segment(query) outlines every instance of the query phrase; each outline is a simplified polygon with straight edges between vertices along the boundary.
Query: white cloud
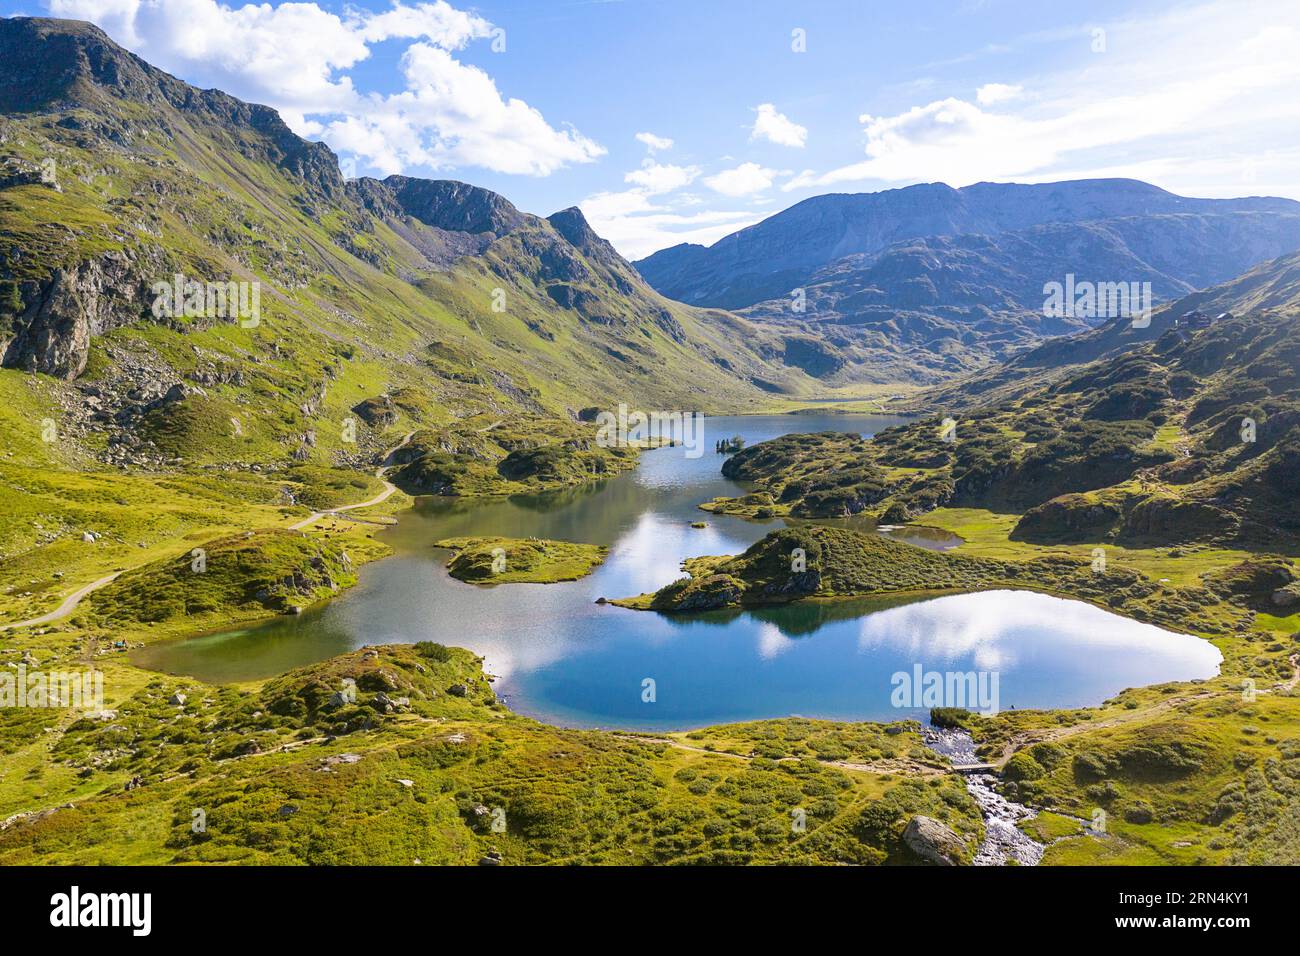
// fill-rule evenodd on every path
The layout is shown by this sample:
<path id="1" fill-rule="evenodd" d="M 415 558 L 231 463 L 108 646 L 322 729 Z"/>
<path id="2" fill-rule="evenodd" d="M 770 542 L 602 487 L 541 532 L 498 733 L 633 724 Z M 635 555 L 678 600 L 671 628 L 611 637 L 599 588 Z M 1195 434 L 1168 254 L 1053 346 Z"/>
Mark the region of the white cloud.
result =
<path id="1" fill-rule="evenodd" d="M 566 165 L 593 161 L 606 150 L 572 128 L 557 129 L 523 100 L 503 96 L 487 73 L 452 56 L 471 42 L 493 36 L 493 25 L 478 15 L 455 9 L 444 0 L 408 5 L 398 2 L 382 14 L 348 7 L 341 17 L 312 2 L 225 6 L 211 0 L 47 0 L 52 14 L 95 21 L 117 40 L 151 62 L 198 85 L 215 86 L 247 100 L 272 105 L 300 135 L 320 135 L 337 150 L 350 152 L 385 174 L 423 165 L 441 169 L 472 165 L 507 173 L 546 175 Z M 372 45 L 392 40 L 411 41 L 400 62 L 407 89 L 390 95 L 358 91 L 348 71 L 370 56 Z"/>
<path id="2" fill-rule="evenodd" d="M 638 258 L 679 242 L 713 242 L 732 231 L 757 220 L 750 212 L 701 209 L 702 200 L 694 194 L 678 192 L 699 178 L 699 167 L 662 164 L 646 158 L 639 169 L 626 173 L 623 179 L 634 187 L 619 191 L 605 191 L 587 197 L 578 204 L 592 227 L 628 258 Z"/>
<path id="3" fill-rule="evenodd" d="M 671 204 L 657 204 L 640 189 L 596 194 L 580 202 L 579 206 L 595 231 L 609 241 L 625 256 L 631 259 L 641 258 L 663 248 L 683 242 L 710 244 L 737 230 L 757 222 L 762 216 L 749 211 L 697 209 L 698 200 L 686 196 Z"/>
<path id="4" fill-rule="evenodd" d="M 736 167 L 705 178 L 704 182 L 714 191 L 730 197 L 738 197 L 760 192 L 771 187 L 774 176 L 779 175 L 776 170 L 765 168 L 754 162 L 745 162 Z"/>
<path id="5" fill-rule="evenodd" d="M 990 83 L 982 86 L 976 91 L 976 97 L 978 104 L 986 106 L 1016 99 L 1023 95 L 1023 87 L 1019 85 L 1014 85 L 998 83 Z"/>
<path id="6" fill-rule="evenodd" d="M 645 160 L 640 169 L 629 172 L 623 177 L 625 181 L 641 187 L 649 194 L 665 193 L 687 186 L 696 179 L 700 171 L 697 166 L 681 166 L 655 163 L 651 160 Z"/>
<path id="7" fill-rule="evenodd" d="M 806 145 L 807 129 L 795 123 L 776 110 L 772 103 L 764 103 L 755 108 L 756 118 L 750 134 L 750 141 L 764 139 L 777 144 L 801 149 Z"/>
<path id="8" fill-rule="evenodd" d="M 665 151 L 672 148 L 674 141 L 670 138 L 658 136 L 649 132 L 639 132 L 634 135 L 637 140 L 646 146 L 649 152 L 653 153 L 657 151 Z"/>
<path id="9" fill-rule="evenodd" d="M 1106 24 L 1108 53 L 1076 56 L 1082 67 L 1032 79 L 1033 97 L 1011 96 L 1009 83 L 980 86 L 974 103 L 948 96 L 890 115 L 862 115 L 865 159 L 821 174 L 807 170 L 783 184 L 782 189 L 821 188 L 851 182 L 894 183 L 940 181 L 959 186 L 982 180 L 1046 180 L 1095 175 L 1106 169 L 1160 167 L 1167 173 L 1158 184 L 1177 191 L 1190 191 L 1203 183 L 1206 157 L 1231 156 L 1230 166 L 1294 149 L 1300 113 L 1300 33 L 1283 0 L 1264 2 L 1276 15 L 1261 10 L 1244 19 L 1235 5 L 1219 0 L 1161 16 Z M 1292 172 L 1280 193 L 1300 196 L 1300 183 Z M 1089 32 L 1083 29 L 1071 41 L 1087 52 Z M 1242 188 L 1236 194 L 1263 190 Z"/>

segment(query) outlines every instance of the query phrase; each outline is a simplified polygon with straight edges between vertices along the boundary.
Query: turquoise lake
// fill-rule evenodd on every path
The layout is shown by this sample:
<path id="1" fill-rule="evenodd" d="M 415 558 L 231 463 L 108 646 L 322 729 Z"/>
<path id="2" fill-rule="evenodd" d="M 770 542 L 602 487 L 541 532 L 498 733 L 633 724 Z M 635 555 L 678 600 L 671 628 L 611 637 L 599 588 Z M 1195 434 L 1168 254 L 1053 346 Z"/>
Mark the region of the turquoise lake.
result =
<path id="1" fill-rule="evenodd" d="M 1217 675 L 1221 655 L 1210 643 L 1115 615 L 1088 604 L 1025 591 L 994 591 L 907 601 L 895 599 L 804 603 L 771 609 L 670 616 L 600 605 L 594 601 L 649 592 L 680 577 L 684 557 L 739 552 L 785 520 L 760 522 L 700 512 L 698 503 L 743 490 L 720 475 L 722 457 L 711 452 L 714 439 L 740 433 L 749 444 L 792 431 L 854 431 L 869 436 L 901 418 L 820 414 L 708 418 L 704 455 L 691 460 L 679 446 L 646 453 L 636 471 L 578 490 L 476 502 L 426 498 L 379 535 L 396 554 L 362 568 L 358 585 L 327 605 L 253 627 L 153 645 L 135 652 L 133 660 L 146 667 L 221 683 L 262 678 L 367 645 L 428 640 L 470 648 L 484 656 L 498 692 L 515 711 L 567 726 L 662 730 L 789 715 L 851 720 L 924 717 L 924 708 L 894 705 L 895 673 L 995 673 L 999 708 L 1090 706 L 1127 687 Z M 484 587 L 458 582 L 445 572 L 447 553 L 431 546 L 435 540 L 461 535 L 535 536 L 608 545 L 611 555 L 592 575 L 573 583 Z M 881 532 L 926 547 L 944 549 L 961 543 L 944 531 L 906 528 Z M 836 523 L 871 529 L 870 522 L 847 519 Z M 647 679 L 653 681 L 654 701 L 644 700 Z"/>

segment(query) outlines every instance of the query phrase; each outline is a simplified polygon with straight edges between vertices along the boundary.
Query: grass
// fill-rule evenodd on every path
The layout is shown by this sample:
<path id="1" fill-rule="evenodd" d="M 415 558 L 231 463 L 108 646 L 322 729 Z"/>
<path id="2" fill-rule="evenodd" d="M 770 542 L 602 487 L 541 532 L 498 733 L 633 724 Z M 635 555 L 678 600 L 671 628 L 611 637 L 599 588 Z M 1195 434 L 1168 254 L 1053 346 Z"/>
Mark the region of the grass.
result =
<path id="1" fill-rule="evenodd" d="M 368 501 L 379 495 L 383 489 L 382 481 L 373 476 L 346 469 L 307 465 L 300 465 L 288 470 L 287 478 L 295 483 L 295 502 L 314 510 L 323 510 L 362 501 Z"/>
<path id="2" fill-rule="evenodd" d="M 1043 777 L 1014 784 L 1014 796 L 1054 811 L 1024 825 L 1030 835 L 1047 830 L 1058 842 L 1049 846 L 1046 863 L 1105 862 L 1187 864 L 1295 863 L 1300 857 L 1293 821 L 1300 789 L 1300 699 L 1292 693 L 1262 686 L 1253 700 L 1218 684 L 1188 697 L 1166 697 L 1165 707 L 1120 723 L 1109 718 L 1109 711 L 1124 706 L 1114 701 L 1094 716 L 1095 729 L 1055 739 L 1044 733 L 1045 743 L 1029 744 L 1026 753 L 1042 755 Z M 1104 813 L 1106 837 L 1070 835 L 1069 821 L 1058 814 L 1090 820 Z M 977 738 L 987 739 L 1000 717 L 977 728 Z M 1027 719 L 1044 723 L 1051 715 L 1040 713 Z"/>
<path id="3" fill-rule="evenodd" d="M 213 615 L 226 619 L 251 612 L 258 615 L 298 612 L 305 606 L 333 596 L 357 582 L 353 561 L 347 550 L 328 540 L 300 533 L 278 530 L 263 530 L 212 541 L 186 555 L 131 569 L 93 595 L 87 615 L 98 625 L 110 627 L 168 623 Z"/>
<path id="4" fill-rule="evenodd" d="M 115 690 L 115 722 L 71 721 L 54 740 L 38 738 L 7 761 L 0 777 L 0 815 L 19 807 L 75 805 L 0 832 L 0 862 L 15 863 L 142 863 L 473 864 L 495 850 L 505 863 L 882 863 L 908 860 L 900 835 L 911 816 L 924 812 L 977 840 L 982 831 L 977 811 L 956 778 L 917 779 L 836 768 L 811 756 L 839 745 L 864 753 L 909 753 L 920 747 L 914 726 L 890 735 L 871 727 L 766 722 L 721 730 L 731 747 L 756 751 L 745 759 L 717 756 L 626 736 L 549 727 L 509 713 L 496 701 L 472 654 L 435 645 L 393 645 L 343 656 L 246 689 L 220 689 L 151 674 Z M 776 741 L 809 755 L 801 760 L 765 757 Z M 38 780 L 27 769 L 33 753 L 49 748 Z M 356 698 L 334 703 L 345 678 L 356 683 Z M 189 694 L 183 707 L 167 703 L 177 689 Z M 194 832 L 195 810 L 202 812 L 203 830 Z"/>
<path id="5" fill-rule="evenodd" d="M 434 546 L 451 550 L 453 554 L 448 563 L 449 574 L 460 580 L 480 584 L 533 583 L 550 583 L 579 580 L 603 562 L 608 552 L 607 547 L 533 538 L 525 539 L 498 537 L 461 537 L 439 540 Z"/>
<path id="6" fill-rule="evenodd" d="M 130 323 L 95 338 L 82 384 L 110 388 L 136 360 L 158 381 L 208 383 L 176 404 L 143 411 L 139 434 L 171 462 L 158 472 L 104 467 L 110 428 L 79 429 L 83 393 L 67 383 L 0 369 L 0 488 L 7 510 L 0 536 L 0 616 L 9 621 L 51 609 L 70 590 L 114 570 L 126 572 L 64 622 L 0 635 L 0 659 L 104 670 L 110 719 L 7 707 L 0 715 L 0 816 L 36 814 L 0 831 L 4 863 L 475 863 L 495 849 L 506 863 L 873 863 L 910 861 L 899 839 L 908 819 L 923 812 L 976 839 L 982 824 L 960 780 L 924 749 L 914 726 L 771 720 L 651 738 L 548 727 L 505 710 L 470 652 L 428 644 L 363 650 L 245 687 L 217 687 L 135 669 L 120 646 L 290 610 L 349 586 L 357 564 L 385 553 L 366 526 L 325 516 L 304 536 L 282 530 L 309 512 L 374 497 L 377 457 L 409 431 L 418 433 L 393 476 L 408 492 L 507 493 L 588 482 L 633 466 L 636 450 L 595 448 L 575 413 L 601 403 L 708 411 L 803 410 L 804 378 L 760 358 L 776 341 L 747 322 L 654 297 L 622 266 L 586 254 L 539 219 L 471 261 L 433 268 L 421 248 L 441 241 L 416 220 L 378 221 L 348 199 L 330 201 L 281 169 L 258 136 L 164 104 L 166 137 L 153 137 L 148 155 L 103 145 L 36 112 L 13 120 L 6 135 L 19 156 L 58 155 L 64 192 L 24 186 L 0 196 L 0 240 L 23 250 L 23 280 L 115 250 L 162 257 L 140 270 L 256 279 L 265 285 L 263 325 L 253 330 L 218 322 Z M 809 443 L 754 470 L 753 516 L 867 513 L 891 522 L 921 520 L 959 533 L 966 543 L 949 556 L 827 529 L 776 532 L 741 556 L 696 558 L 663 600 L 674 607 L 1016 585 L 1060 592 L 1213 639 L 1226 658 L 1218 680 L 1132 689 L 1094 708 L 970 719 L 983 753 L 1020 751 L 1014 795 L 1046 810 L 1028 825 L 1053 838 L 1048 862 L 1300 862 L 1296 696 L 1285 687 L 1298 619 L 1201 586 L 1206 574 L 1244 561 L 1204 513 L 1178 507 L 1252 501 L 1244 516 L 1272 533 L 1293 511 L 1295 443 L 1267 431 L 1255 450 L 1222 441 L 1264 395 L 1272 421 L 1286 422 L 1294 404 L 1295 330 L 1286 316 L 1249 326 L 1236 323 L 1116 368 L 1085 368 L 999 408 L 963 415 L 952 447 L 936 441 L 938 419 L 884 432 L 870 445 L 834 438 Z M 591 546 L 511 541 L 522 567 L 552 581 L 592 563 Z M 836 410 L 869 410 L 876 395 L 910 395 L 909 387 L 857 386 L 835 390 Z M 1116 524 L 1070 537 L 1067 519 L 1113 504 Z M 99 112 L 141 128 L 158 119 L 140 104 L 106 101 Z M 1107 809 L 1105 837 L 1073 834 L 1068 817 Z M 480 569 L 486 542 L 475 538 L 452 561 Z M 1022 524 L 1022 515 L 1064 494 L 1068 505 Z M 1203 372 L 1216 347 L 1238 365 Z M 400 494 L 367 513 L 383 515 L 410 502 Z M 1089 570 L 1094 547 L 1108 555 L 1104 575 Z M 785 395 L 759 392 L 751 380 L 777 380 Z M 1209 474 L 1185 473 L 1184 445 Z M 809 573 L 790 567 L 792 548 L 805 550 Z"/>

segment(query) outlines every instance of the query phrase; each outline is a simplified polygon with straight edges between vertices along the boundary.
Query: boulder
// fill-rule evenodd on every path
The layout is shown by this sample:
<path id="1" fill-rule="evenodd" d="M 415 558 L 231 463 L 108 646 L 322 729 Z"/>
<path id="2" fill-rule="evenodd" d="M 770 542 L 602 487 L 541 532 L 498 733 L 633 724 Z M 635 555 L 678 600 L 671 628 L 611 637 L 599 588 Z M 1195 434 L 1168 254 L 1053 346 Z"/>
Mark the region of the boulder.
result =
<path id="1" fill-rule="evenodd" d="M 1271 598 L 1272 603 L 1278 607 L 1290 607 L 1300 602 L 1300 582 L 1294 582 L 1286 586 L 1278 589 L 1272 593 Z"/>
<path id="2" fill-rule="evenodd" d="M 946 866 L 959 865 L 965 861 L 967 848 L 963 839 L 944 823 L 923 815 L 919 815 L 912 818 L 907 825 L 903 835 L 904 842 L 912 852 L 922 859 L 937 865 Z"/>

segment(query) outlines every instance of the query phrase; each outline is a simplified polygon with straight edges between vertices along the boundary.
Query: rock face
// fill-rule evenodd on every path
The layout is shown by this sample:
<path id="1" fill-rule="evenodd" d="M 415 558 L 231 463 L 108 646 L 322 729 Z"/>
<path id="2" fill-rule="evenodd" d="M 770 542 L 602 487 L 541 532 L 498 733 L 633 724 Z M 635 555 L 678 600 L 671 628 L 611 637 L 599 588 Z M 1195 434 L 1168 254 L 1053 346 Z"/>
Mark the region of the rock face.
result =
<path id="1" fill-rule="evenodd" d="M 903 835 L 904 843 L 920 858 L 937 865 L 946 866 L 960 865 L 965 861 L 967 850 L 965 842 L 950 828 L 941 822 L 927 816 L 919 815 L 909 821 Z"/>
<path id="2" fill-rule="evenodd" d="M 91 338 L 135 319 L 146 306 L 147 287 L 134 274 L 130 258 L 123 253 L 109 253 L 100 258 L 85 261 L 73 268 L 57 268 L 45 283 L 23 283 L 22 290 L 24 309 L 13 321 L 14 333 L 8 340 L 0 339 L 3 366 L 44 373 L 67 380 L 75 379 L 86 368 Z"/>
<path id="3" fill-rule="evenodd" d="M 1274 591 L 1271 597 L 1272 603 L 1278 607 L 1290 607 L 1300 602 L 1300 582 L 1296 582 Z"/>
<path id="4" fill-rule="evenodd" d="M 382 181 L 402 211 L 428 225 L 450 232 L 485 233 L 495 238 L 508 234 L 524 223 L 526 217 L 505 198 L 489 190 L 452 180 L 429 180 L 393 175 Z"/>

